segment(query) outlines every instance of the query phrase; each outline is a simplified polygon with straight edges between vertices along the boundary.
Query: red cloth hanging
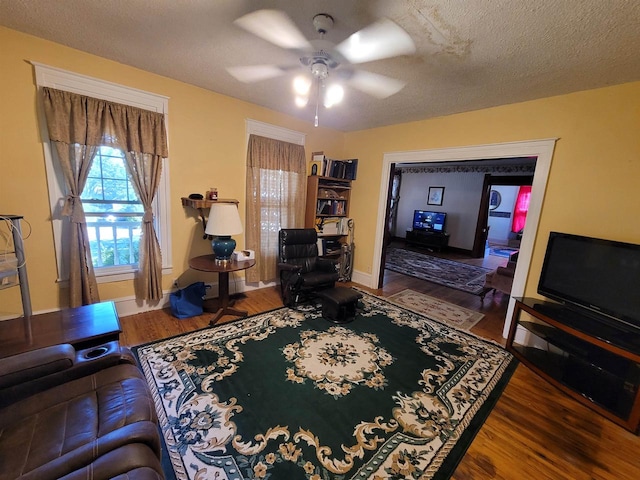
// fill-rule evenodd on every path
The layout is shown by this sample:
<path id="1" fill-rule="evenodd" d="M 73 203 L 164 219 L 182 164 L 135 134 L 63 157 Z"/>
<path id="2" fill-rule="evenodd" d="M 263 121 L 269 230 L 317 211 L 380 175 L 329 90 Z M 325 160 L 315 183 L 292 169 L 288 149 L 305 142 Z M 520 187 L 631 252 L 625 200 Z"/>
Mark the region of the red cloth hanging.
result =
<path id="1" fill-rule="evenodd" d="M 525 227 L 527 213 L 529 208 L 531 193 L 531 186 L 520 186 L 515 204 L 513 217 L 512 228 L 511 227 L 512 232 L 517 233 L 521 231 Z"/>

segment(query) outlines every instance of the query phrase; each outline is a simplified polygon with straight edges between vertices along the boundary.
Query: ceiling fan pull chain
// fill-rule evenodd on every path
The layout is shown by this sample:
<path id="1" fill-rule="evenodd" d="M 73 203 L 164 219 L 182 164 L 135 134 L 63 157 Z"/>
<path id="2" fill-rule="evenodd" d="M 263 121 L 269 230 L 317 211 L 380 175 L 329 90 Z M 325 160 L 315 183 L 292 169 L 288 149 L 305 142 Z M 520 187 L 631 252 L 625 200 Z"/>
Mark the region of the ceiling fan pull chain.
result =
<path id="1" fill-rule="evenodd" d="M 318 128 L 319 123 L 318 116 L 319 103 L 320 93 L 320 86 L 321 80 L 317 78 L 317 87 L 316 102 L 315 115 L 314 126 Z"/>

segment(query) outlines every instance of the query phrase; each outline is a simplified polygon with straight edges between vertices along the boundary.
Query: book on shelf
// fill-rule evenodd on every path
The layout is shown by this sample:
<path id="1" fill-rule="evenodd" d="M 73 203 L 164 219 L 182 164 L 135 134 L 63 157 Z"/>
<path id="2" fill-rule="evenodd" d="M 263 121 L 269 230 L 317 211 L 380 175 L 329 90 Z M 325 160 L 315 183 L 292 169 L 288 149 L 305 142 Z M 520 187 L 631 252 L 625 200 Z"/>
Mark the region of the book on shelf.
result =
<path id="1" fill-rule="evenodd" d="M 349 180 L 356 180 L 357 172 L 358 159 L 350 159 L 340 160 L 327 158 L 323 155 L 318 154 L 313 156 L 313 162 L 322 161 L 321 176 Z"/>
<path id="2" fill-rule="evenodd" d="M 345 215 L 346 209 L 345 200 L 318 200 L 316 212 L 317 215 Z"/>

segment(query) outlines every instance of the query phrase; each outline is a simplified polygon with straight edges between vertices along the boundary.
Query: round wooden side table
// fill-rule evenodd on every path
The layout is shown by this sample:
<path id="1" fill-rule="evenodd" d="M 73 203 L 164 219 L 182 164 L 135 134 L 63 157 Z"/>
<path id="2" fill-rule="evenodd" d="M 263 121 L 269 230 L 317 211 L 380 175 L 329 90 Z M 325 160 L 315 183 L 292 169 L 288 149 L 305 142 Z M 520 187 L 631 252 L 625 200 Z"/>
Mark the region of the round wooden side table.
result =
<path id="1" fill-rule="evenodd" d="M 255 265 L 255 259 L 238 261 L 230 261 L 222 263 L 217 263 L 213 254 L 197 256 L 189 260 L 189 267 L 195 270 L 207 272 L 216 272 L 219 276 L 219 293 L 218 298 L 219 304 L 215 310 L 215 314 L 209 324 L 213 325 L 224 315 L 233 315 L 241 317 L 247 316 L 248 312 L 239 310 L 232 308 L 235 301 L 229 298 L 229 272 L 245 270 Z"/>

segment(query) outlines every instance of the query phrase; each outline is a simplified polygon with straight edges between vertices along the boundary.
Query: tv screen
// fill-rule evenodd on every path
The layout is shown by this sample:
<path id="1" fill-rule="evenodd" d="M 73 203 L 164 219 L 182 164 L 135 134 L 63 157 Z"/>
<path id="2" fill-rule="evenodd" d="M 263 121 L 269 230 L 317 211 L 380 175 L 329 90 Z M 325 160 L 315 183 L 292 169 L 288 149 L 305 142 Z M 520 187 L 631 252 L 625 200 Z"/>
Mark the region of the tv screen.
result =
<path id="1" fill-rule="evenodd" d="M 438 212 L 415 210 L 413 220 L 413 229 L 426 231 L 445 232 L 446 213 Z"/>
<path id="2" fill-rule="evenodd" d="M 626 243 L 555 232 L 551 231 L 538 286 L 538 293 L 547 297 L 601 314 L 640 330 L 640 245 Z"/>

